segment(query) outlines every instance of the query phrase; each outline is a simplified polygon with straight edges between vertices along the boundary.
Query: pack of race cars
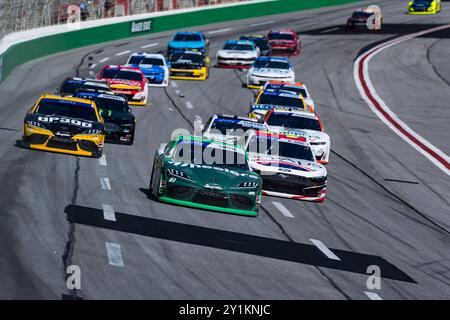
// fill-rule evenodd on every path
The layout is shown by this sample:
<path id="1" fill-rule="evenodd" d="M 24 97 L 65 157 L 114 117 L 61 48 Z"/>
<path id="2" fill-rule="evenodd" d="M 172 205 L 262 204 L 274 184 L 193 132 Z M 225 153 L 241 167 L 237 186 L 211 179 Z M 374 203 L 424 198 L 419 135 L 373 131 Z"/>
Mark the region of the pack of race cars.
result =
<path id="1" fill-rule="evenodd" d="M 244 35 L 239 39 L 226 41 L 216 56 L 216 68 L 248 69 L 245 87 L 257 90 L 246 116 L 214 114 L 203 127 L 201 136 L 180 136 L 158 148 L 155 155 L 149 188 L 151 196 L 160 201 L 199 208 L 251 216 L 258 215 L 262 194 L 308 201 L 321 202 L 325 200 L 327 181 L 327 171 L 324 165 L 328 163 L 330 154 L 330 138 L 326 132 L 305 83 L 296 82 L 294 68 L 288 56 L 300 54 L 301 42 L 296 32 L 290 29 L 271 30 L 267 35 Z M 65 79 L 58 90 L 58 95 L 42 95 L 28 113 L 24 120 L 22 146 L 29 148 L 84 156 L 101 157 L 105 142 L 133 144 L 136 130 L 136 121 L 130 106 L 147 106 L 151 87 L 166 87 L 174 79 L 203 81 L 210 76 L 209 41 L 203 32 L 177 32 L 168 44 L 166 54 L 133 53 L 123 65 L 108 65 L 102 68 L 95 79 L 74 77 Z"/>

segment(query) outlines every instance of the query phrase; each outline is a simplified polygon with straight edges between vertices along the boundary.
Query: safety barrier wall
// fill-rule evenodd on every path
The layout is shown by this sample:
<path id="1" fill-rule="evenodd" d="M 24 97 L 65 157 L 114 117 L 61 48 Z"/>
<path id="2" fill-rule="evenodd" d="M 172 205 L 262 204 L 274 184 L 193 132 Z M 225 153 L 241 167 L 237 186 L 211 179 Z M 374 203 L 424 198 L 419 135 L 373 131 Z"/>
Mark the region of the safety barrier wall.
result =
<path id="1" fill-rule="evenodd" d="M 152 33 L 181 29 L 208 24 L 285 13 L 361 1 L 363 0 L 274 0 L 274 1 L 250 3 L 246 4 L 216 8 L 207 8 L 202 10 L 185 12 L 159 16 L 148 15 L 146 19 L 139 15 L 139 19 L 87 28 L 70 31 L 68 27 L 66 32 L 50 35 L 12 45 L 0 57 L 0 81 L 5 79 L 15 67 L 28 61 L 48 55 L 80 47 Z"/>

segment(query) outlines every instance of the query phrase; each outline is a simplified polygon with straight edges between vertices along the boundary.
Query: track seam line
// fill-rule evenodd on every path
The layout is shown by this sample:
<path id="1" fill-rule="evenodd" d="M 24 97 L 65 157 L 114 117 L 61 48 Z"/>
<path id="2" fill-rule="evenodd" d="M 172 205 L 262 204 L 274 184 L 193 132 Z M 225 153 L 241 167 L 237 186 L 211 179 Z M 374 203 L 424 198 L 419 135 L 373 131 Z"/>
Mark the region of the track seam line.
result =
<path id="1" fill-rule="evenodd" d="M 66 284 L 68 279 L 67 269 L 71 264 L 76 241 L 76 227 L 75 222 L 71 221 L 69 215 L 67 215 L 67 220 L 69 224 L 68 238 L 62 258 L 64 270 L 65 280 Z M 74 174 L 74 184 L 73 193 L 71 201 L 71 205 L 76 205 L 77 199 L 78 198 L 79 184 L 80 160 L 77 156 L 76 166 Z M 75 300 L 81 298 L 77 294 L 77 290 L 78 289 L 74 288 L 70 290 L 71 299 Z"/>

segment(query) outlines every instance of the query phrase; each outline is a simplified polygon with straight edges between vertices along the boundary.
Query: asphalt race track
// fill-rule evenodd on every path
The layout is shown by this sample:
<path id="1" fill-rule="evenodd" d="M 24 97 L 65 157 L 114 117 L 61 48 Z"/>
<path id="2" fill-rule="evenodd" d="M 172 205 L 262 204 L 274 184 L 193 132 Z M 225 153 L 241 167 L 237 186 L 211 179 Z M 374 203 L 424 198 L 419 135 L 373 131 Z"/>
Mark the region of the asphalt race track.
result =
<path id="1" fill-rule="evenodd" d="M 384 17 L 384 30 L 380 33 L 346 31 L 343 27 L 346 19 L 358 4 L 206 26 L 197 29 L 210 33 L 212 61 L 224 41 L 248 33 L 265 33 L 272 27 L 293 27 L 302 37 L 302 54 L 290 59 L 296 67 L 297 80 L 306 82 L 332 141 L 327 200 L 319 204 L 269 197 L 264 197 L 259 217 L 253 218 L 210 212 L 159 203 L 146 198 L 154 152 L 160 144 L 168 141 L 175 128 L 192 130 L 195 119 L 205 121 L 214 113 L 246 114 L 253 92 L 242 87 L 246 72 L 212 68 L 210 78 L 204 82 L 174 81 L 167 89 L 151 88 L 148 107 L 133 107 L 137 120 L 136 140 L 134 146 L 106 145 L 103 160 L 26 150 L 15 146 L 26 111 L 43 92 L 52 93 L 65 77 L 75 75 L 88 76 L 90 71 L 96 73 L 104 64 L 124 64 L 130 53 L 136 51 L 163 52 L 172 33 L 157 34 L 79 49 L 30 62 L 17 68 L 0 87 L 0 259 L 0 299 L 59 299 L 71 296 L 84 299 L 370 299 L 449 299 L 450 293 L 450 177 L 392 131 L 371 111 L 358 92 L 353 76 L 353 63 L 359 54 L 384 40 L 447 23 L 450 19 L 450 3 L 442 2 L 442 12 L 434 16 L 410 16 L 406 14 L 406 0 L 370 1 L 381 6 Z M 370 78 L 379 95 L 404 122 L 445 154 L 450 154 L 450 89 L 450 28 L 389 47 L 370 61 Z M 66 268 L 69 264 L 81 267 L 81 290 L 69 291 L 66 286 Z M 366 285 L 370 264 L 381 268 L 381 290 L 370 290 Z M 115 216 L 115 221 L 105 219 L 105 211 Z M 94 65 L 89 67 L 90 56 Z"/>

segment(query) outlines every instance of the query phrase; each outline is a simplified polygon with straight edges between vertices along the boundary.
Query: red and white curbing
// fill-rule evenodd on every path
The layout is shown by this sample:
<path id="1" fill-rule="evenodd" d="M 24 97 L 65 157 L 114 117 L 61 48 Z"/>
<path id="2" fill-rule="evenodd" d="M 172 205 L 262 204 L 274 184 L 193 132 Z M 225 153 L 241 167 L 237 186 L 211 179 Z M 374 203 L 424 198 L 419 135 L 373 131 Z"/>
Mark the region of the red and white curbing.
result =
<path id="1" fill-rule="evenodd" d="M 423 35 L 450 28 L 450 24 L 448 24 L 403 36 L 383 43 L 371 49 L 357 58 L 354 64 L 354 78 L 358 89 L 361 95 L 373 112 L 390 128 L 398 135 L 443 171 L 450 176 L 450 157 L 437 148 L 414 131 L 397 116 L 385 103 L 378 95 L 369 77 L 368 65 L 371 59 L 376 55 L 385 49 L 398 44 Z"/>

